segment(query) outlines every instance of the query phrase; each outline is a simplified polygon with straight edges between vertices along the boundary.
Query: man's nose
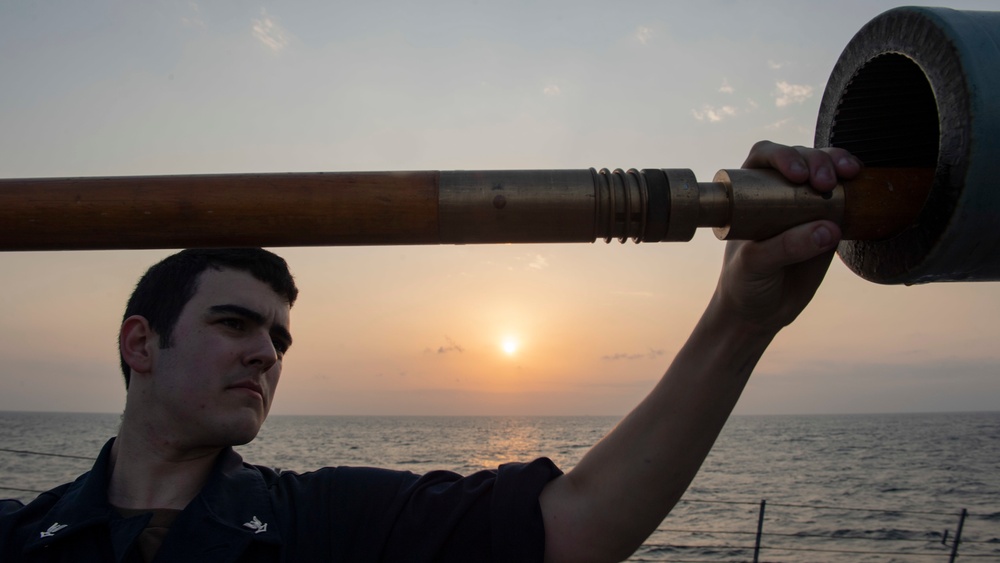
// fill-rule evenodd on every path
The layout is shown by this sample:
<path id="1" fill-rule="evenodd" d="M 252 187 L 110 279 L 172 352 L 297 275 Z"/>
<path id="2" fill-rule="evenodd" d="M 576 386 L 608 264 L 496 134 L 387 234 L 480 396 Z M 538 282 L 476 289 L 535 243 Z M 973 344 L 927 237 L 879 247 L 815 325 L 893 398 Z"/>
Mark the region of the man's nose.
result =
<path id="1" fill-rule="evenodd" d="M 270 335 L 265 332 L 261 332 L 255 334 L 247 351 L 244 364 L 260 367 L 261 371 L 266 371 L 272 367 L 278 360 L 278 354 Z"/>

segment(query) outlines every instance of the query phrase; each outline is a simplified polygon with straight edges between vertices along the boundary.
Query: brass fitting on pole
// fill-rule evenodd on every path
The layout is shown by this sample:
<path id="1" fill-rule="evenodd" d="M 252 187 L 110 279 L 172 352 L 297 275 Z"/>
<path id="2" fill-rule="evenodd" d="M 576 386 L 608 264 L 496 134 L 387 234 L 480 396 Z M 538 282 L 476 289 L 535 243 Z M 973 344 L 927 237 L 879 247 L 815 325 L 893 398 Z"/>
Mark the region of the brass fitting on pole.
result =
<path id="1" fill-rule="evenodd" d="M 698 228 L 712 228 L 720 240 L 769 238 L 793 226 L 816 220 L 830 220 L 842 226 L 846 240 L 887 238 L 908 227 L 919 213 L 932 184 L 932 171 L 916 169 L 866 169 L 858 179 L 837 185 L 832 191 L 821 193 L 805 185 L 794 185 L 772 170 L 720 170 L 711 182 L 699 182 L 689 169 L 589 170 L 442 171 L 439 202 L 440 242 L 457 244 L 503 242 L 585 242 L 599 239 L 642 242 L 689 241 Z"/>
<path id="2" fill-rule="evenodd" d="M 773 170 L 721 170 L 714 176 L 712 187 L 702 184 L 701 191 L 714 206 L 728 209 L 729 216 L 721 222 L 717 217 L 723 213 L 722 209 L 712 218 L 717 224 L 703 224 L 698 226 L 711 226 L 719 240 L 757 240 L 768 238 L 796 225 L 818 220 L 829 220 L 841 225 L 844 240 L 880 240 L 894 236 L 913 225 L 922 210 L 933 185 L 933 169 L 915 169 L 864 168 L 858 177 L 838 184 L 832 191 L 821 193 L 806 186 L 793 184 Z M 727 202 L 723 204 L 719 195 L 720 185 L 725 191 Z"/>

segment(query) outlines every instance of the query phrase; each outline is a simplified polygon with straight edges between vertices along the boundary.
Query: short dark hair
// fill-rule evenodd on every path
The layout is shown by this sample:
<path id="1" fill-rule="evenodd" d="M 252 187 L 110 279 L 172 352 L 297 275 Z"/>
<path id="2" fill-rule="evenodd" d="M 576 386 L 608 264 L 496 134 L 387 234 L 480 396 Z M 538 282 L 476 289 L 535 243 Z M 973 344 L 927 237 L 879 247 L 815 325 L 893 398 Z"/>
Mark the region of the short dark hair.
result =
<path id="1" fill-rule="evenodd" d="M 169 348 L 172 344 L 172 332 L 183 308 L 196 293 L 199 276 L 210 267 L 216 270 L 231 269 L 246 272 L 268 285 L 292 307 L 298 294 L 298 290 L 285 260 L 279 256 L 261 248 L 233 248 L 223 249 L 209 248 L 205 249 L 187 249 L 166 258 L 149 268 L 138 282 L 128 301 L 123 317 L 123 321 L 133 315 L 140 315 L 147 319 L 152 330 L 160 336 L 160 348 Z M 122 355 L 121 364 L 127 390 L 130 382 L 130 368 Z"/>

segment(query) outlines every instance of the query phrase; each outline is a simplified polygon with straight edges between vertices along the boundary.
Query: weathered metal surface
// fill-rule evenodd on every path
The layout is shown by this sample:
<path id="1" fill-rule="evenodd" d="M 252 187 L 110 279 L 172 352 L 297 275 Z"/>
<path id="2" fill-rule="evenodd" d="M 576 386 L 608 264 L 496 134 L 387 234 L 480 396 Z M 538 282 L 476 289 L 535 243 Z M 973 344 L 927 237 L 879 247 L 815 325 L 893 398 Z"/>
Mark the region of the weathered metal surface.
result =
<path id="1" fill-rule="evenodd" d="M 860 157 L 870 167 L 890 166 L 934 169 L 933 185 L 914 223 L 889 239 L 845 242 L 838 248 L 843 261 L 856 273 L 868 280 L 888 284 L 1000 279 L 1000 230 L 994 226 L 1000 215 L 1000 191 L 996 186 L 1000 171 L 1000 19 L 1000 13 L 950 10 L 945 8 L 898 8 L 880 15 L 860 30 L 846 47 L 831 74 L 819 111 L 815 145 L 844 147 Z"/>

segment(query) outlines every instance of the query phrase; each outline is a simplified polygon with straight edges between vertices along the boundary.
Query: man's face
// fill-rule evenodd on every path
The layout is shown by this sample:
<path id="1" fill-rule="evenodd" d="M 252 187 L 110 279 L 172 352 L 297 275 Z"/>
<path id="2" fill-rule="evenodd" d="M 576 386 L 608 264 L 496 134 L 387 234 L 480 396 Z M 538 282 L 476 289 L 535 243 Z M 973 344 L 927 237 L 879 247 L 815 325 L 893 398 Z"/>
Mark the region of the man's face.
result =
<path id="1" fill-rule="evenodd" d="M 161 437 L 179 447 L 227 446 L 247 443 L 253 439 L 268 414 L 281 371 L 283 354 L 291 344 L 288 303 L 265 283 L 242 271 L 210 269 L 201 274 L 195 294 L 182 311 L 173 331 L 171 347 L 157 350 L 150 381 L 151 402 L 160 418 L 156 426 L 166 430 Z"/>

